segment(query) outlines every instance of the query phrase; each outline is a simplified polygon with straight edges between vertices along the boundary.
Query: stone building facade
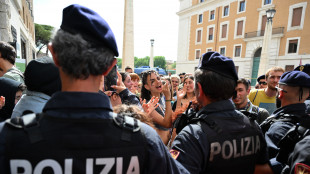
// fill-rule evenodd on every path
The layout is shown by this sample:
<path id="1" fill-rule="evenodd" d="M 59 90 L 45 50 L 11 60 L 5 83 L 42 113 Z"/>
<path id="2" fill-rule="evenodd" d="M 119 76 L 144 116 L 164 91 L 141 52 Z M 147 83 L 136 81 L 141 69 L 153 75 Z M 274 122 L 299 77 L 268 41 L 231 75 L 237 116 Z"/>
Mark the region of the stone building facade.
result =
<path id="1" fill-rule="evenodd" d="M 16 65 L 22 72 L 25 68 L 25 66 L 30 60 L 35 59 L 36 48 L 35 43 L 35 29 L 33 11 L 33 0 L 0 0 L 0 41 L 10 42 L 15 48 L 17 53 Z"/>
<path id="2" fill-rule="evenodd" d="M 273 19 L 272 29 L 273 27 L 271 42 L 269 50 L 268 67 L 278 66 L 283 67 L 286 71 L 292 70 L 301 63 L 310 63 L 310 43 L 307 41 L 310 40 L 310 5 L 310 0 L 296 0 L 292 1 L 274 0 L 180 0 L 180 10 L 177 14 L 179 15 L 179 33 L 177 67 L 177 73 L 184 72 L 193 73 L 201 55 L 208 51 L 216 51 L 234 60 L 239 77 L 243 77 L 252 80 L 254 86 L 257 75 L 266 22 L 266 10 L 271 9 L 275 9 L 276 13 Z"/>

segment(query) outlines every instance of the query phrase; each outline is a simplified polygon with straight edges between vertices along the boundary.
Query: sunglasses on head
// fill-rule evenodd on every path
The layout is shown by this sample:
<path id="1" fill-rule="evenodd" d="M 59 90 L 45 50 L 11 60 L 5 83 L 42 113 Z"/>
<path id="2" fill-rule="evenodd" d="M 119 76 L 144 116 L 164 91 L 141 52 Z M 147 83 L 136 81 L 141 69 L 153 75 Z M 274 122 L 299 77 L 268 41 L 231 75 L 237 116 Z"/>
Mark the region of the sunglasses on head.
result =
<path id="1" fill-rule="evenodd" d="M 259 82 L 259 85 L 267 85 L 267 82 Z"/>

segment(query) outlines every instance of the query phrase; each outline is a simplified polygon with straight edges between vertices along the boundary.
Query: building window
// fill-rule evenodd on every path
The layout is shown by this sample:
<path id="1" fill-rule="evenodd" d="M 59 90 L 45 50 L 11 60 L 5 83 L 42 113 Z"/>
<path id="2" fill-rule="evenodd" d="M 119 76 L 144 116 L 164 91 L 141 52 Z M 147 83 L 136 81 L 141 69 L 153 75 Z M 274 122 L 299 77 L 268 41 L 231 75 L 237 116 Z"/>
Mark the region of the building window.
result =
<path id="1" fill-rule="evenodd" d="M 223 24 L 225 25 L 222 25 L 222 29 L 221 38 L 226 38 L 227 36 L 227 24 Z"/>
<path id="2" fill-rule="evenodd" d="M 209 28 L 208 40 L 211 41 L 213 40 L 213 28 Z"/>
<path id="3" fill-rule="evenodd" d="M 203 21 L 203 16 L 204 15 L 200 14 L 198 16 L 198 24 L 202 23 Z"/>
<path id="4" fill-rule="evenodd" d="M 214 20 L 215 18 L 215 11 L 213 10 L 211 11 L 210 12 L 210 20 Z"/>
<path id="5" fill-rule="evenodd" d="M 261 27 L 260 36 L 264 36 L 265 29 L 267 20 L 267 16 L 265 15 L 262 16 L 262 20 Z"/>
<path id="6" fill-rule="evenodd" d="M 297 53 L 298 43 L 298 39 L 293 39 L 295 40 L 289 40 L 288 53 Z"/>
<path id="7" fill-rule="evenodd" d="M 229 15 L 229 6 L 225 6 L 223 10 L 223 15 L 224 17 Z"/>
<path id="8" fill-rule="evenodd" d="M 212 51 L 212 48 L 207 48 L 206 51 L 208 52 Z"/>
<path id="9" fill-rule="evenodd" d="M 200 3 L 204 2 L 204 0 L 199 0 Z"/>
<path id="10" fill-rule="evenodd" d="M 220 54 L 224 56 L 225 56 L 226 51 L 226 47 L 220 47 Z"/>
<path id="11" fill-rule="evenodd" d="M 287 27 L 287 31 L 294 30 L 302 30 L 303 28 L 305 17 L 305 13 L 307 5 L 307 2 L 304 2 L 296 4 L 290 6 L 289 9 L 289 14 Z"/>
<path id="12" fill-rule="evenodd" d="M 238 12 L 244 12 L 245 10 L 245 0 L 241 1 L 239 1 L 239 8 Z"/>
<path id="13" fill-rule="evenodd" d="M 295 8 L 293 9 L 293 13 L 291 25 L 292 27 L 296 26 L 300 26 L 301 20 L 302 11 L 303 7 L 298 7 L 300 8 Z"/>
<path id="14" fill-rule="evenodd" d="M 294 65 L 286 65 L 285 68 L 285 72 L 292 71 L 294 70 Z"/>
<path id="15" fill-rule="evenodd" d="M 199 28 L 196 32 L 196 43 L 201 43 L 202 34 L 202 30 L 200 29 Z"/>
<path id="16" fill-rule="evenodd" d="M 235 46 L 234 55 L 234 57 L 241 57 L 241 45 L 237 45 L 239 46 Z"/>
<path id="17" fill-rule="evenodd" d="M 200 58 L 200 51 L 201 53 L 200 49 L 199 49 L 195 51 L 195 58 L 198 59 Z"/>
<path id="18" fill-rule="evenodd" d="M 237 36 L 238 36 L 242 35 L 243 31 L 243 21 L 238 21 L 237 24 Z"/>
<path id="19" fill-rule="evenodd" d="M 264 5 L 266 5 L 271 4 L 271 0 L 264 0 Z"/>

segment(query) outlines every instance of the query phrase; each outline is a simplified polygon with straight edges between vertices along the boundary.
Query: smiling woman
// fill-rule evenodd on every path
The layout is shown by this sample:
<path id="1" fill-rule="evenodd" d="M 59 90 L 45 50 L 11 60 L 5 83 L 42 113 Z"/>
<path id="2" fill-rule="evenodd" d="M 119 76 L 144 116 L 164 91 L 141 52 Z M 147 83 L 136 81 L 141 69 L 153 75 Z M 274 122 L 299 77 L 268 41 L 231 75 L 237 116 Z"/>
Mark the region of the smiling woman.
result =
<path id="1" fill-rule="evenodd" d="M 163 85 L 159 76 L 156 71 L 152 70 L 148 70 L 148 71 L 143 72 L 142 79 L 142 84 L 141 97 L 143 101 L 145 98 L 147 103 L 154 96 L 158 98 L 159 98 L 159 107 L 157 107 L 154 111 L 150 113 L 150 115 L 155 126 L 158 130 L 157 132 L 165 144 L 167 144 L 169 140 L 170 135 L 170 131 L 169 131 L 172 126 L 172 119 L 171 98 L 171 94 L 167 84 Z M 163 93 L 164 95 L 161 94 Z"/>

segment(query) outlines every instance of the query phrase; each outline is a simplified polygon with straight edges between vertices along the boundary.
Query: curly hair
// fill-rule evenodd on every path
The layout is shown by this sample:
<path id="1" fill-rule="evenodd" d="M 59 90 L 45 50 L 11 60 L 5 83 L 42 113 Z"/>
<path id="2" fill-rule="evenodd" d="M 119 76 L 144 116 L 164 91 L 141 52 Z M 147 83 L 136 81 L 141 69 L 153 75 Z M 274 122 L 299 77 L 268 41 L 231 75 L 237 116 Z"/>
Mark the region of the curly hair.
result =
<path id="1" fill-rule="evenodd" d="M 79 34 L 72 34 L 68 32 L 61 30 L 57 31 L 56 35 L 52 41 L 54 51 L 57 57 L 59 64 L 64 72 L 68 75 L 77 79 L 87 79 L 91 75 L 98 76 L 96 75 L 101 75 L 106 72 L 108 68 L 112 63 L 115 55 L 109 48 L 99 45 L 87 38 L 83 37 Z"/>

